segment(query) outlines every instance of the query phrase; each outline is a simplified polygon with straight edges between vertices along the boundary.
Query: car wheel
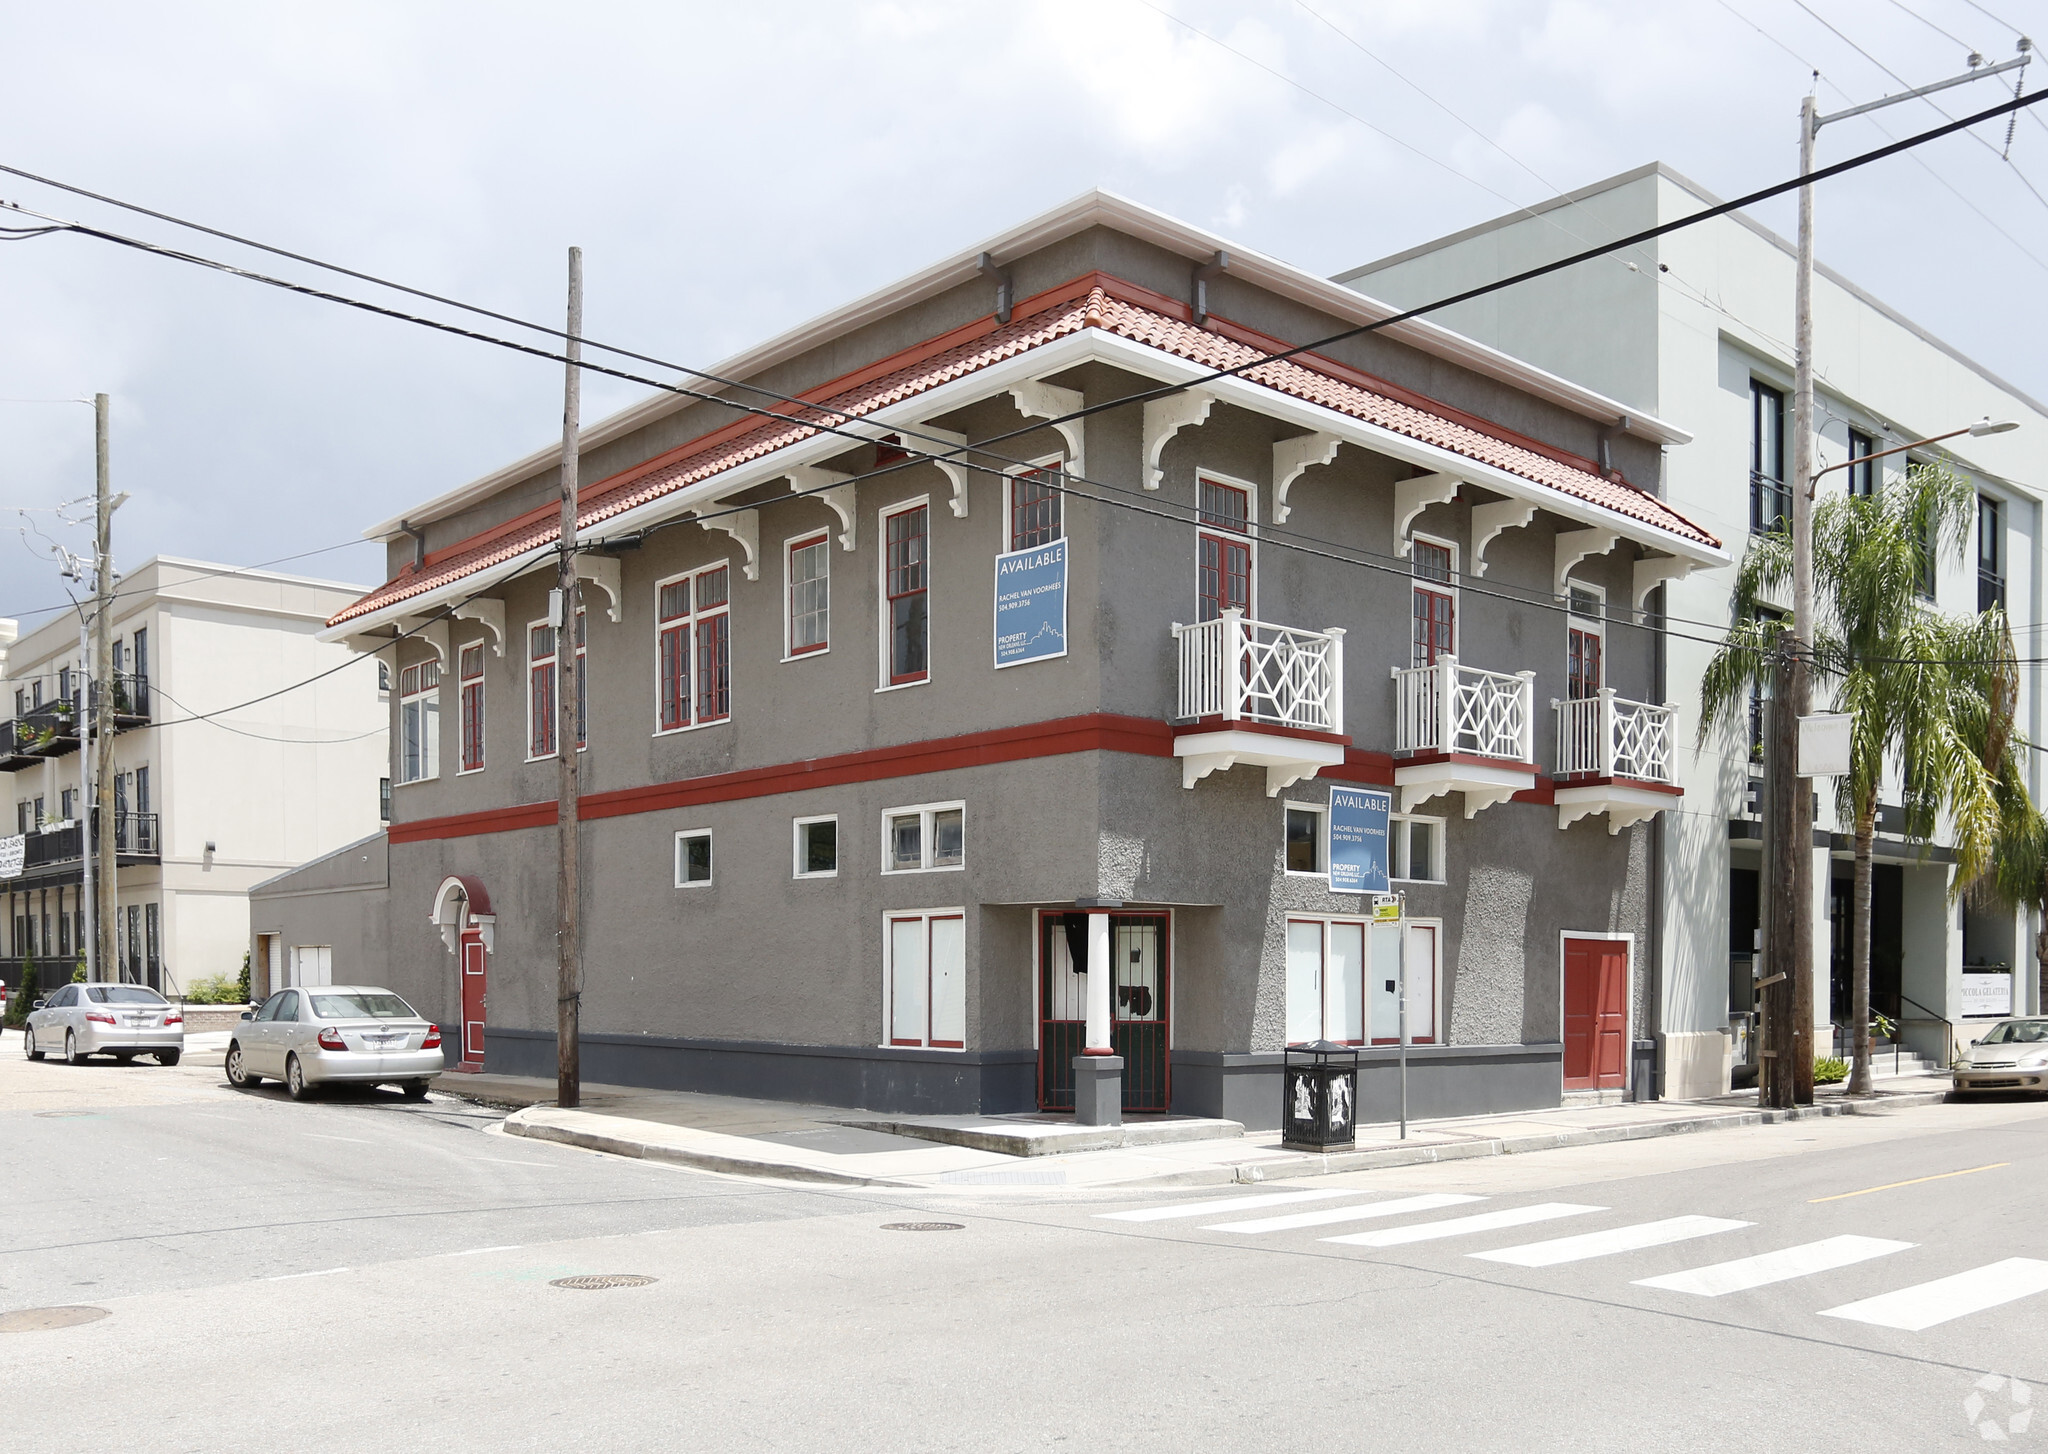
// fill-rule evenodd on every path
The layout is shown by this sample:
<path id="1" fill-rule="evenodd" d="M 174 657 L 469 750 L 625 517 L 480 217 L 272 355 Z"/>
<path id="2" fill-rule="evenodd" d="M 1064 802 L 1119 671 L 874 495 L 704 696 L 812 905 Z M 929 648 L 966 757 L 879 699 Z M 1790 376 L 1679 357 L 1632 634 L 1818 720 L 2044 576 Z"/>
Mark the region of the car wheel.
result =
<path id="1" fill-rule="evenodd" d="M 238 1042 L 230 1042 L 225 1062 L 225 1073 L 230 1084 L 237 1088 L 250 1088 L 259 1085 L 261 1077 L 249 1071 L 244 1053 Z"/>
<path id="2" fill-rule="evenodd" d="M 285 1069 L 285 1086 L 292 1099 L 296 1101 L 304 1101 L 310 1099 L 313 1093 L 313 1086 L 306 1080 L 301 1062 L 295 1053 L 287 1057 Z"/>
<path id="3" fill-rule="evenodd" d="M 181 1057 L 181 1050 L 164 1050 L 155 1053 L 155 1057 L 160 1066 L 167 1067 L 173 1067 L 179 1064 Z"/>
<path id="4" fill-rule="evenodd" d="M 428 1096 L 429 1082 L 425 1080 L 411 1080 L 401 1084 L 400 1089 L 404 1098 L 409 1101 L 422 1101 Z"/>
<path id="5" fill-rule="evenodd" d="M 67 1030 L 65 1037 L 65 1058 L 67 1063 L 74 1066 L 83 1065 L 86 1058 L 85 1054 L 79 1050 L 75 1031 Z"/>
<path id="6" fill-rule="evenodd" d="M 26 1057 L 32 1061 L 40 1061 L 44 1059 L 44 1053 L 41 1049 L 37 1048 L 35 1034 L 33 1027 L 27 1027 L 24 1034 L 24 1048 Z"/>

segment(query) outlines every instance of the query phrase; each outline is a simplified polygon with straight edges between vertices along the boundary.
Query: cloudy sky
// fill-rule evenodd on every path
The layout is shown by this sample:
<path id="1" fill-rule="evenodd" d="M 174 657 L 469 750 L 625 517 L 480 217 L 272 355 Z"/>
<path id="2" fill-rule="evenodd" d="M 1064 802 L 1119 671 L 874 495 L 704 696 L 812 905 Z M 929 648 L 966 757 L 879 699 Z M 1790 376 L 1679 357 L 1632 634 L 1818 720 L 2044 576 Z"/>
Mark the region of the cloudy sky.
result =
<path id="1" fill-rule="evenodd" d="M 1817 67 L 1824 110 L 1924 82 L 1961 70 L 1971 47 L 2000 60 L 2045 20 L 2039 0 L 966 0 L 588 3 L 40 4 L 0 3 L 0 49 L 14 61 L 0 99 L 0 162 L 524 317 L 559 318 L 565 246 L 586 249 L 588 334 L 669 358 L 706 365 L 1096 185 L 1112 189 L 1315 271 L 1331 273 L 1657 158 L 1728 197 L 1792 174 L 1799 98 Z M 302 556 L 285 568 L 368 584 L 382 569 L 361 528 L 543 444 L 560 428 L 557 367 L 71 235 L 0 243 L 0 615 L 32 625 L 63 598 L 54 568 L 18 538 L 16 507 L 48 507 L 91 491 L 91 413 L 60 399 L 112 394 L 121 561 L 168 553 L 246 565 Z M 2035 396 L 2047 395 L 2048 120 L 2027 115 L 2009 153 L 1962 136 L 1828 185 L 1821 195 L 1821 257 Z M 309 281 L 320 274 L 0 174 L 0 199 Z M 1879 124 L 1856 120 L 1824 134 L 1823 162 L 1883 143 Z M 632 401 L 631 388 L 593 380 L 586 418 Z M 1893 135 L 1942 120 L 1916 102 L 1881 118 Z M 1954 114 L 1992 104 L 1994 81 L 1942 99 Z M 37 530 L 76 544 L 84 535 L 39 512 Z M 1762 216 L 1789 234 L 1789 203 Z"/>

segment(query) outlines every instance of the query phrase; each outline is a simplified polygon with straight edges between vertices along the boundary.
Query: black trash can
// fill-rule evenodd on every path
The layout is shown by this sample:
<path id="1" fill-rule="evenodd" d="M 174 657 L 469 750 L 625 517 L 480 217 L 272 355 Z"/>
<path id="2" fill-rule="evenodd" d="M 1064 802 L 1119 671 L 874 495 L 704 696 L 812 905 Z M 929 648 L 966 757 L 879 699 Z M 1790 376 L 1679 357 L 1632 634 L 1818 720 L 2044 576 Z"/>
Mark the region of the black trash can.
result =
<path id="1" fill-rule="evenodd" d="M 1340 1150 L 1354 1148 L 1357 1098 L 1358 1049 L 1324 1039 L 1286 1047 L 1283 1072 L 1282 1145 L 1288 1149 L 1315 1151 Z"/>

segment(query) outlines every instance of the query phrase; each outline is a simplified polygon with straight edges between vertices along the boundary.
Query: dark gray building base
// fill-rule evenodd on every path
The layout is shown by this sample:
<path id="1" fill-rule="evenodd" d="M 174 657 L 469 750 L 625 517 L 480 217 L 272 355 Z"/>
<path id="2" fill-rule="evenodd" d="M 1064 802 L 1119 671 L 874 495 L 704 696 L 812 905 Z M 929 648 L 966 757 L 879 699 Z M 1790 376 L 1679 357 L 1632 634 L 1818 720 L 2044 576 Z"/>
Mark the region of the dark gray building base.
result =
<path id="1" fill-rule="evenodd" d="M 581 1071 L 586 1082 L 816 1104 L 908 1114 L 1000 1114 L 1036 1109 L 1037 1056 L 1036 1051 L 956 1052 L 837 1046 L 803 1046 L 588 1032 L 581 1037 Z M 491 1027 L 487 1029 L 485 1067 L 492 1073 L 555 1078 L 556 1038 L 552 1033 Z"/>
<path id="2" fill-rule="evenodd" d="M 1555 1043 L 1492 1047 L 1409 1047 L 1409 1119 L 1416 1120 L 1557 1107 L 1562 1101 L 1562 1044 Z M 1280 1052 L 1228 1053 L 1177 1051 L 1173 1058 L 1173 1108 L 1176 1113 L 1234 1120 L 1253 1130 L 1277 1129 L 1281 1123 L 1283 1058 Z M 1400 1107 L 1398 1049 L 1374 1046 L 1360 1052 L 1357 1118 L 1360 1125 L 1397 1120 Z"/>

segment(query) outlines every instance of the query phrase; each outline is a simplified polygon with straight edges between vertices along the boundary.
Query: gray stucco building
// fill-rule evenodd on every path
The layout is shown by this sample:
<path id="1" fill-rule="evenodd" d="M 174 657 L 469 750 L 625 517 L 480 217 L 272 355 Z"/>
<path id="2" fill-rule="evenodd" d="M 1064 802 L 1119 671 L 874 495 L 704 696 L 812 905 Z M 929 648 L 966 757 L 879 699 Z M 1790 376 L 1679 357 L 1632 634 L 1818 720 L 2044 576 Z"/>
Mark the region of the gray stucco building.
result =
<path id="1" fill-rule="evenodd" d="M 544 451 L 386 523 L 390 581 L 333 619 L 329 631 L 391 664 L 394 789 L 390 832 L 256 891 L 257 961 L 274 987 L 301 961 L 406 993 L 490 1069 L 549 1075 L 555 1056 L 553 691 L 585 693 L 583 1070 L 587 1078 L 903 1110 L 1008 1111 L 1069 1106 L 1090 981 L 1107 990 L 1126 1106 L 1275 1123 L 1282 1045 L 1325 1036 L 1366 1047 L 1365 1111 L 1389 1104 L 1395 954 L 1407 955 L 1416 1113 L 1556 1104 L 1562 1095 L 1654 1094 L 1633 1047 L 1652 1032 L 1656 813 L 1677 801 L 1656 609 L 1662 582 L 1726 559 L 1717 539 L 1661 502 L 1662 455 L 1684 432 L 1419 320 L 1344 338 L 1280 362 L 1261 358 L 1383 320 L 1394 310 L 1117 198 L 1094 193 L 719 366 L 718 400 L 662 395 L 584 431 L 581 664 L 566 677 L 549 617 L 556 467 Z M 1390 792 L 1392 867 L 1408 921 L 1372 926 L 1362 896 L 1329 892 L 1327 811 L 1333 786 Z"/>

